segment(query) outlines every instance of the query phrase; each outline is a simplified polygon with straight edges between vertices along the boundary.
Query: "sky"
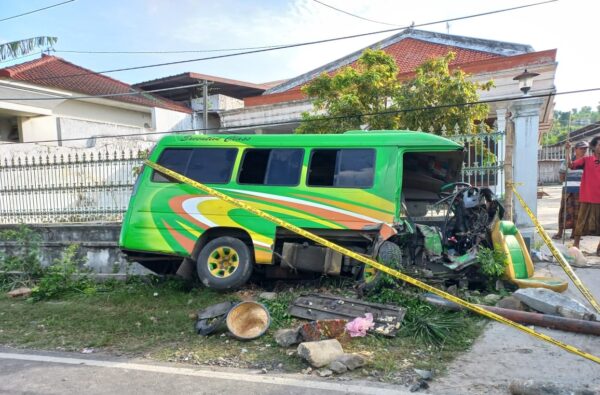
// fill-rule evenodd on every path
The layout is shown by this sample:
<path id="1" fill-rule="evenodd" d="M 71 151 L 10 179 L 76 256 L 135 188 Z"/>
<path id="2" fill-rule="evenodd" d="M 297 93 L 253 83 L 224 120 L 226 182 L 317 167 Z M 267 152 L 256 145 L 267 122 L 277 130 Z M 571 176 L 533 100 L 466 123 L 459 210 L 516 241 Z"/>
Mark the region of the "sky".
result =
<path id="1" fill-rule="evenodd" d="M 334 10 L 312 0 L 77 0 L 40 12 L 0 22 L 0 43 L 37 36 L 56 36 L 55 55 L 95 71 L 205 57 L 233 52 L 218 52 L 175 54 L 85 54 L 59 51 L 158 51 L 231 49 L 297 43 L 396 28 L 392 26 L 362 20 Z M 555 82 L 558 92 L 600 87 L 600 52 L 598 48 L 597 17 L 600 13 L 600 2 L 585 0 L 560 0 L 549 4 L 482 17 L 428 26 L 419 29 L 447 33 L 479 38 L 527 44 L 538 51 L 557 48 L 558 66 Z M 376 42 L 395 33 L 390 32 L 360 38 L 263 53 L 107 74 L 129 84 L 190 71 L 256 83 L 291 78 Z M 418 0 L 320 0 L 329 5 L 366 18 L 400 27 L 522 5 L 541 0 Z M 58 3 L 65 0 L 0 0 L 0 19 Z M 556 109 L 564 111 L 588 105 L 595 108 L 600 103 L 600 91 L 583 94 L 556 96 Z M 38 55 L 17 60 L 16 63 L 34 59 Z M 0 63 L 1 68 L 16 62 Z"/>

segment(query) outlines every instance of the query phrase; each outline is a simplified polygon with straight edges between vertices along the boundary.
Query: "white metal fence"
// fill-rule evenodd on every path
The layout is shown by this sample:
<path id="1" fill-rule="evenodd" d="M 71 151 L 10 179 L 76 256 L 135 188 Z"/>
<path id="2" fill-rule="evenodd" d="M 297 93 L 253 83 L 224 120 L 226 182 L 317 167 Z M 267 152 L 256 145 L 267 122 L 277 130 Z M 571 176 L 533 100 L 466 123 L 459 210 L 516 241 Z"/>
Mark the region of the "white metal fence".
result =
<path id="1" fill-rule="evenodd" d="M 130 150 L 107 153 L 94 152 L 26 157 L 20 157 L 0 160 L 0 223 L 7 224 L 30 223 L 110 222 L 121 221 L 127 207 L 132 188 L 136 177 L 134 169 L 141 165 L 145 151 Z M 476 133 L 460 134 L 455 130 L 450 133 L 444 129 L 438 133 L 465 146 L 465 157 L 462 180 L 477 186 L 489 186 L 501 197 L 504 193 L 504 132 L 495 130 L 488 132 L 481 130 Z"/>
<path id="2" fill-rule="evenodd" d="M 77 222 L 105 222 L 120 221 L 127 207 L 135 177 L 133 169 L 141 164 L 142 151 L 106 152 L 52 155 L 6 159 L 0 161 L 0 223 L 8 224 L 27 223 Z"/>

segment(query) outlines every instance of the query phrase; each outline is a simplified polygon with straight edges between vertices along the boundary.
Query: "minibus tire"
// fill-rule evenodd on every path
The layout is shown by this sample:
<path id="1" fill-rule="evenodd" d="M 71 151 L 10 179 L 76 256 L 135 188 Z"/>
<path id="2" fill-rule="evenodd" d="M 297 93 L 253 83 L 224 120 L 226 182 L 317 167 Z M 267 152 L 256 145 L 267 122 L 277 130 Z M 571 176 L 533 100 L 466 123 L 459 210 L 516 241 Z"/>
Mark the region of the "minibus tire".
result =
<path id="1" fill-rule="evenodd" d="M 213 239 L 204 246 L 200 252 L 197 259 L 197 273 L 200 280 L 206 287 L 218 290 L 227 290 L 239 287 L 246 283 L 251 276 L 254 262 L 252 251 L 244 242 L 239 239 L 227 236 L 224 236 Z"/>
<path id="2" fill-rule="evenodd" d="M 384 241 L 379 248 L 376 259 L 380 263 L 391 268 L 396 269 L 401 266 L 402 258 L 402 249 L 396 244 L 389 241 Z M 375 290 L 381 285 L 384 273 L 374 269 L 369 268 L 366 264 L 363 268 L 360 278 L 360 287 L 363 291 L 367 292 Z"/>

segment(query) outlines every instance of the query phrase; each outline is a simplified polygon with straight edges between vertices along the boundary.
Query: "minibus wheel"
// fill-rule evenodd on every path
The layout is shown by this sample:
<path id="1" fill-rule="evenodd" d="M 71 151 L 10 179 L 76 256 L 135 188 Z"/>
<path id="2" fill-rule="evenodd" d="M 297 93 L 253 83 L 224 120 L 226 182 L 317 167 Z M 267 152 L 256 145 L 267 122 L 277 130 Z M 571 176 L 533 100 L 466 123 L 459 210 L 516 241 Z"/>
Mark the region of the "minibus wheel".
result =
<path id="1" fill-rule="evenodd" d="M 401 266 L 402 256 L 401 248 L 395 243 L 388 241 L 384 241 L 381 245 L 377 254 L 376 261 L 391 268 L 397 268 Z M 360 278 L 360 286 L 362 290 L 368 292 L 376 289 L 381 285 L 384 273 L 381 272 L 368 265 L 364 265 Z"/>
<path id="2" fill-rule="evenodd" d="M 233 237 L 223 236 L 212 240 L 205 245 L 200 252 L 197 259 L 197 273 L 199 278 L 205 286 L 219 290 L 225 290 L 239 287 L 246 283 L 251 275 L 253 267 L 253 255 L 250 248 L 241 240 Z"/>

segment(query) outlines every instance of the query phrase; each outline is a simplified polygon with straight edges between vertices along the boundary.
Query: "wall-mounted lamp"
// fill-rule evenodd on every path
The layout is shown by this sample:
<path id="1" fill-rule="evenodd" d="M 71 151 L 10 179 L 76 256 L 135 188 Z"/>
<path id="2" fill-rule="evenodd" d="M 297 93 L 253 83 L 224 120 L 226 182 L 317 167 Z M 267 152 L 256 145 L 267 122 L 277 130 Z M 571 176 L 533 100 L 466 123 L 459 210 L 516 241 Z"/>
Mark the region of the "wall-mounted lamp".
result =
<path id="1" fill-rule="evenodd" d="M 522 73 L 513 78 L 513 80 L 517 80 L 519 83 L 519 89 L 524 93 L 522 94 L 527 95 L 531 88 L 532 88 L 534 76 L 535 77 L 539 75 L 539 73 L 528 72 L 526 68 L 525 71 Z"/>

